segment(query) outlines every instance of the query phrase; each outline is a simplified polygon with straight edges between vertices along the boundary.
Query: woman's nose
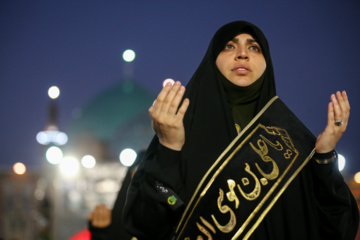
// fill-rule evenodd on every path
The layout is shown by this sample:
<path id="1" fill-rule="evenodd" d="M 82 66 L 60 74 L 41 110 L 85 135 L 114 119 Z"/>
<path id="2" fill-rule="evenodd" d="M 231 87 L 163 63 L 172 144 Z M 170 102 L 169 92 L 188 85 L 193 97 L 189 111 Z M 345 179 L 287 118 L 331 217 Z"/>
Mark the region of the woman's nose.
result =
<path id="1" fill-rule="evenodd" d="M 246 50 L 244 49 L 239 49 L 239 52 L 238 50 L 236 58 L 239 59 L 248 59 L 248 54 Z"/>

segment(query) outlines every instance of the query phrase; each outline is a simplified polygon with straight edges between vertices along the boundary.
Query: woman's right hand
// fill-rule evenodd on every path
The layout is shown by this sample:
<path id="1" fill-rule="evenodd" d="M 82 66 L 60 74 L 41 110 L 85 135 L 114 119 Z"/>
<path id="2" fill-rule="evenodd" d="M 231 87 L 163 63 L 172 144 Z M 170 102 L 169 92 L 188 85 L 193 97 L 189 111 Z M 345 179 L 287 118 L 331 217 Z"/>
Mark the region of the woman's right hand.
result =
<path id="1" fill-rule="evenodd" d="M 151 120 L 152 127 L 157 135 L 161 144 L 166 147 L 175 150 L 180 151 L 185 143 L 185 132 L 183 123 L 183 119 L 187 109 L 189 105 L 189 99 L 185 98 L 180 108 L 179 107 L 182 98 L 185 92 L 185 87 L 181 85 L 181 84 L 178 80 L 174 85 L 167 83 L 163 88 L 159 94 L 153 105 L 149 108 L 149 113 Z"/>

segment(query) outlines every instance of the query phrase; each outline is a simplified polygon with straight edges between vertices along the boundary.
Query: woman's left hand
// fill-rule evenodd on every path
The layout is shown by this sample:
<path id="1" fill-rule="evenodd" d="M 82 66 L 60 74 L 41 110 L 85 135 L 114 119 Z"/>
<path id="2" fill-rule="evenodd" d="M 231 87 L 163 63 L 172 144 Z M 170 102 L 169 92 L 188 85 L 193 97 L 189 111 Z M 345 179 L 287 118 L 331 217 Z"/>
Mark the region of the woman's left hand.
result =
<path id="1" fill-rule="evenodd" d="M 317 153 L 325 153 L 329 152 L 333 150 L 345 131 L 347 127 L 350 113 L 350 106 L 347 95 L 345 91 L 341 92 L 339 91 L 331 95 L 331 101 L 328 106 L 328 121 L 324 131 L 319 134 L 315 145 L 315 149 Z"/>

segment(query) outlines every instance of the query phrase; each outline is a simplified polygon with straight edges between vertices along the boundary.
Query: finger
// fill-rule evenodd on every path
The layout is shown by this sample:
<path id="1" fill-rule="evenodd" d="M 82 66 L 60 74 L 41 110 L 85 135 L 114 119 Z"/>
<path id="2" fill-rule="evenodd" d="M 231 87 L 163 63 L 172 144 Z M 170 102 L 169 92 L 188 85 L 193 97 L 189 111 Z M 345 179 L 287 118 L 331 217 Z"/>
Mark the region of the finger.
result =
<path id="1" fill-rule="evenodd" d="M 111 217 L 110 213 L 111 211 L 105 206 L 104 206 L 100 209 L 99 214 L 99 218 L 97 222 L 99 226 L 104 227 L 109 224 Z"/>
<path id="2" fill-rule="evenodd" d="M 151 106 L 150 105 L 149 112 L 152 112 L 154 108 L 155 102 L 156 104 L 156 98 Z"/>
<path id="3" fill-rule="evenodd" d="M 348 97 L 346 91 L 344 91 L 343 90 L 342 95 L 346 104 L 346 106 L 350 112 L 350 105 Z"/>
<path id="4" fill-rule="evenodd" d="M 170 115 L 175 115 L 178 111 L 180 103 L 183 97 L 185 92 L 185 88 L 184 86 L 180 86 L 169 108 L 168 111 Z"/>
<path id="5" fill-rule="evenodd" d="M 342 111 L 340 107 L 339 103 L 335 94 L 332 94 L 331 96 L 331 100 L 333 104 L 334 114 L 334 120 L 342 120 Z"/>
<path id="6" fill-rule="evenodd" d="M 160 112 L 165 99 L 169 93 L 172 87 L 172 84 L 170 83 L 168 83 L 164 86 L 166 87 L 163 87 L 153 105 L 150 109 L 152 109 L 152 112 L 151 110 L 152 115 L 158 115 Z"/>
<path id="7" fill-rule="evenodd" d="M 186 112 L 190 103 L 189 99 L 188 98 L 184 99 L 184 100 L 181 106 L 178 111 L 177 115 L 181 120 L 183 119 Z"/>
<path id="8" fill-rule="evenodd" d="M 103 204 L 100 206 L 99 217 L 102 222 L 106 220 L 106 216 L 107 212 L 108 209 L 107 209 L 106 205 Z"/>
<path id="9" fill-rule="evenodd" d="M 330 102 L 328 105 L 328 124 L 329 126 L 333 126 L 333 125 L 335 121 L 334 113 L 334 109 L 333 102 Z"/>
<path id="10" fill-rule="evenodd" d="M 102 205 L 99 209 L 98 214 L 98 219 L 97 219 L 100 225 L 103 221 L 104 215 L 103 217 L 104 213 L 104 211 Z"/>
<path id="11" fill-rule="evenodd" d="M 336 92 L 336 97 L 338 104 L 339 107 L 338 108 L 334 107 L 335 115 L 335 120 L 341 120 L 343 128 L 346 128 L 348 122 L 350 111 L 350 107 L 346 94 L 346 93 L 344 90 L 342 93 L 339 91 Z"/>
<path id="12" fill-rule="evenodd" d="M 95 211 L 95 217 L 97 220 L 101 220 L 103 216 L 104 212 L 104 211 L 106 207 L 104 204 L 100 204 L 96 206 Z"/>
<path id="13" fill-rule="evenodd" d="M 99 218 L 99 208 L 96 206 L 93 212 L 93 224 L 97 222 Z"/>
<path id="14" fill-rule="evenodd" d="M 182 93 L 181 95 L 181 88 L 182 89 L 184 88 L 178 80 L 172 87 L 165 99 L 162 107 L 161 112 L 167 114 L 175 114 L 179 105 L 180 101 L 175 101 L 178 99 L 179 91 L 181 96 L 182 95 L 183 95 L 184 90 L 182 90 Z"/>
<path id="15" fill-rule="evenodd" d="M 107 208 L 105 211 L 106 217 L 106 221 L 109 222 L 111 218 L 111 210 Z"/>
<path id="16" fill-rule="evenodd" d="M 341 92 L 339 91 L 337 91 L 336 96 L 339 106 L 342 112 L 345 113 L 347 112 L 347 106 L 344 98 Z"/>
<path id="17" fill-rule="evenodd" d="M 101 217 L 101 212 L 102 206 L 101 205 L 97 205 L 95 208 L 94 213 L 94 219 L 99 220 Z"/>
<path id="18" fill-rule="evenodd" d="M 347 121 L 349 117 L 350 113 L 350 105 L 347 94 L 346 95 L 346 91 L 344 91 L 341 93 L 342 99 L 342 109 L 344 110 L 345 116 L 343 116 L 347 119 L 343 119 Z"/>

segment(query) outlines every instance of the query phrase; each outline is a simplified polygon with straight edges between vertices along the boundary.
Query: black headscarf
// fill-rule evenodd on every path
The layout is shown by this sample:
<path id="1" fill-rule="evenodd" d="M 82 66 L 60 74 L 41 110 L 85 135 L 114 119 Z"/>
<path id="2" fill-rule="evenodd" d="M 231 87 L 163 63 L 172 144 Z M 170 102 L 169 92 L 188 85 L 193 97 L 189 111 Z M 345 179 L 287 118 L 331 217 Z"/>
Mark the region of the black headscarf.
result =
<path id="1" fill-rule="evenodd" d="M 237 21 L 226 24 L 216 32 L 200 65 L 186 87 L 185 97 L 190 98 L 190 104 L 184 119 L 186 139 L 182 151 L 182 169 L 185 182 L 185 200 L 189 199 L 196 188 L 202 177 L 222 152 L 237 135 L 234 122 L 226 96 L 221 81 L 221 76 L 215 62 L 218 55 L 223 49 L 226 43 L 231 40 L 240 33 L 247 33 L 253 36 L 259 44 L 265 58 L 267 67 L 263 75 L 263 81 L 258 102 L 256 113 L 274 96 L 276 95 L 273 68 L 268 44 L 264 35 L 260 29 L 254 25 L 245 21 Z"/>

